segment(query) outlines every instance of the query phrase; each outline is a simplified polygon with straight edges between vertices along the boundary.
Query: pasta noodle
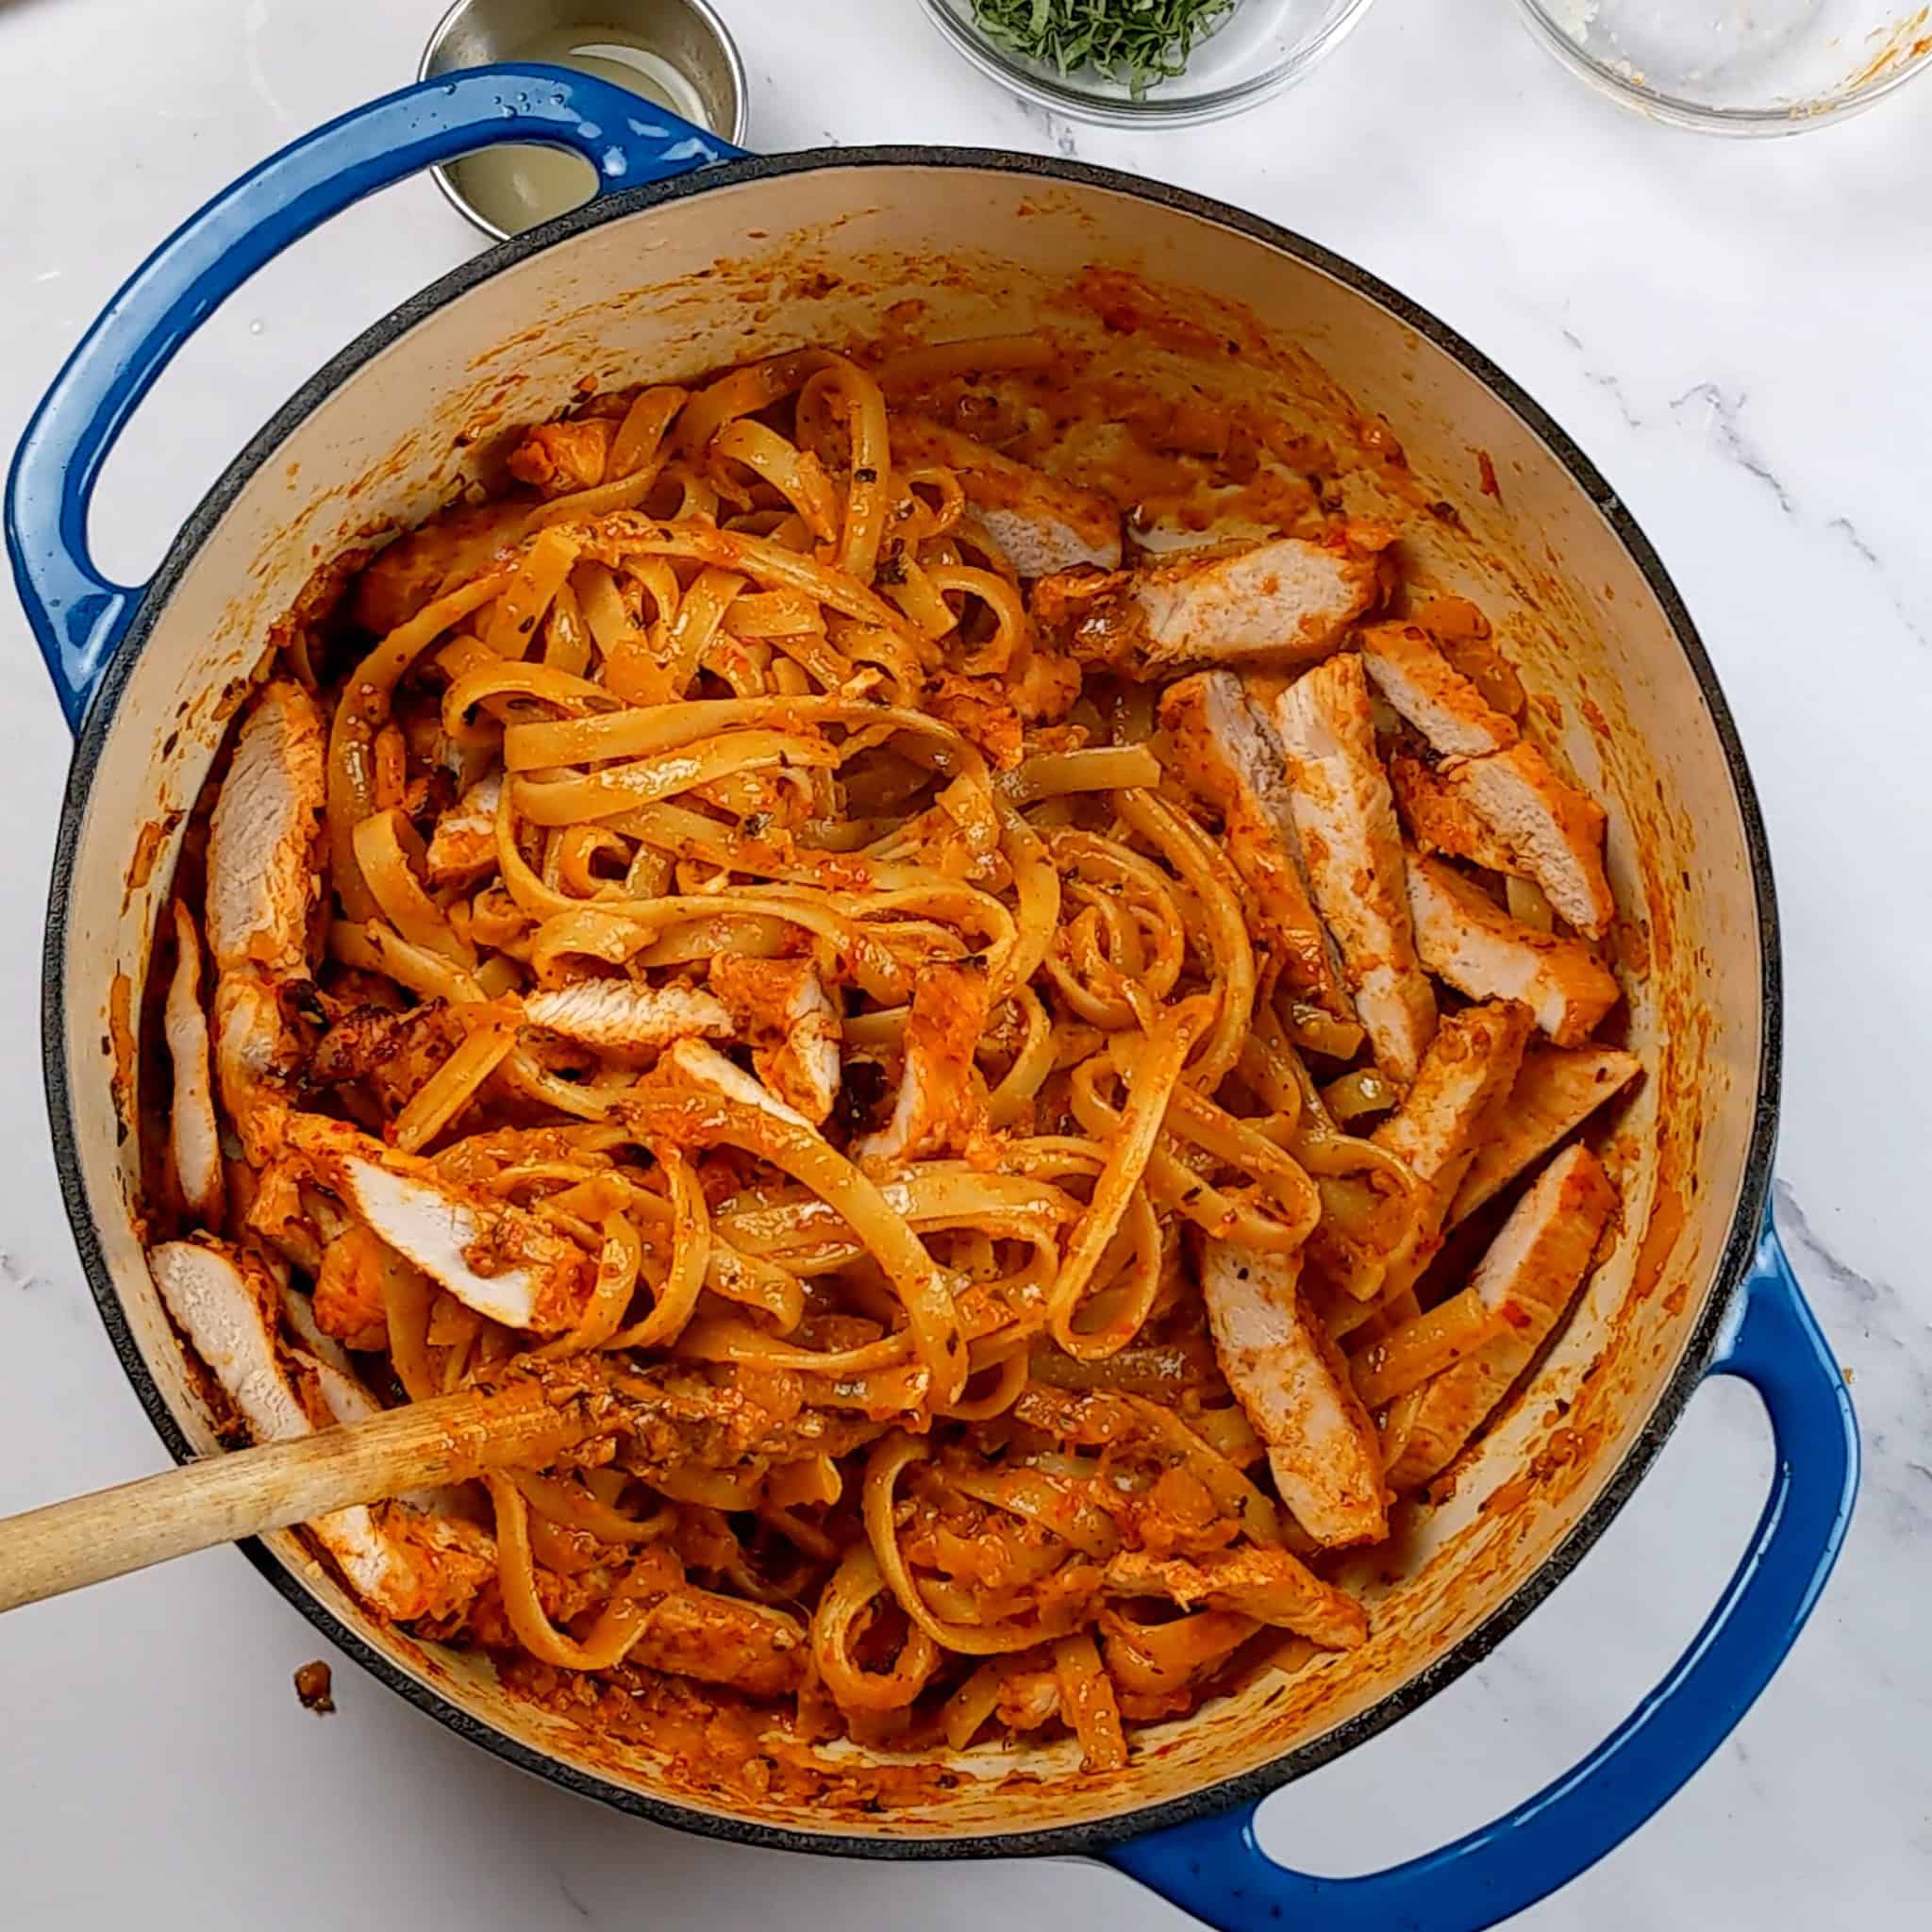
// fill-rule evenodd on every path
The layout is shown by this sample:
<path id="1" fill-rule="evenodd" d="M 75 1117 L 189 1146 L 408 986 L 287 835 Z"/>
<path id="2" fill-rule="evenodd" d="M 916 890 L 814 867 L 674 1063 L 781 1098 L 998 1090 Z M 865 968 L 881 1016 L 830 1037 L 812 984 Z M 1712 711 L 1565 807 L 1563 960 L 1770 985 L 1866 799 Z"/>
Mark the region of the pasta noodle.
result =
<path id="1" fill-rule="evenodd" d="M 1311 858 L 1276 816 L 1269 850 L 1183 715 L 1188 662 L 1129 660 L 1180 603 L 1093 566 L 1133 491 L 1056 474 L 1050 435 L 1079 372 L 1047 333 L 893 349 L 798 349 L 698 381 L 592 396 L 517 446 L 501 503 L 431 521 L 368 564 L 353 600 L 303 633 L 242 717 L 178 881 L 169 1041 L 199 1040 L 243 1158 L 185 1199 L 186 1157 L 161 1164 L 156 1225 L 289 1281 L 280 1361 L 327 1369 L 364 1408 L 523 1375 L 599 1396 L 609 1425 L 574 1458 L 383 1507 L 435 1602 L 371 1608 L 491 1657 L 512 1687 L 586 1723 L 593 1707 L 757 1714 L 704 1735 L 783 1736 L 759 1775 L 836 1778 L 816 1747 L 838 1736 L 913 1765 L 1035 1734 L 1065 1737 L 1095 1774 L 1128 1765 L 1141 1725 L 1189 1712 L 1269 1659 L 1287 1670 L 1368 1628 L 1326 1553 L 1385 1535 L 1392 1485 L 1418 1493 L 1459 1372 L 1511 1340 L 1514 1305 L 1443 1211 L 1478 1143 L 1497 1132 L 1527 1022 L 1447 995 L 1422 1064 L 1402 1067 Z M 1526 870 L 1460 879 L 1544 948 L 1585 944 Z M 1337 559 L 1366 540 L 1280 475 L 1283 536 Z M 1323 1505 L 1335 1443 L 1352 1444 L 1369 1524 L 1338 1532 Z M 1239 701 L 1294 807 L 1322 793 L 1259 724 L 1281 675 Z M 1197 596 L 1213 595 L 1212 504 L 1237 482 L 1192 457 L 1201 508 Z M 1401 594 L 1388 560 L 1324 648 L 1355 666 L 1364 602 Z M 1324 926 L 1291 979 L 1281 907 L 1307 895 Z M 1478 1047 L 1500 1057 L 1462 1114 L 1443 1098 Z M 170 1120 L 213 1145 L 185 1058 Z M 1063 611 L 1100 599 L 1101 644 Z"/>

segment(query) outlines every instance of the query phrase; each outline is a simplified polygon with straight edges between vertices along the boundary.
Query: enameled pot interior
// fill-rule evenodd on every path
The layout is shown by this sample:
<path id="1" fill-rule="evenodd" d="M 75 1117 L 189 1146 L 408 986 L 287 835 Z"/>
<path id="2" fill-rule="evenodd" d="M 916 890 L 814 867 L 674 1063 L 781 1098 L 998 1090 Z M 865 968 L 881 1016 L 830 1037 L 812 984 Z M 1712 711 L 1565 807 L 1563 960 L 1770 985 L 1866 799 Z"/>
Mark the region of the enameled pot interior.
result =
<path id="1" fill-rule="evenodd" d="M 1666 583 L 1605 488 L 1538 412 L 1446 332 L 1320 252 L 1212 206 L 1074 167 L 906 154 L 751 163 L 582 213 L 460 272 L 338 358 L 248 450 L 175 547 L 83 736 L 56 877 L 49 952 L 51 1108 L 82 1255 L 131 1376 L 177 1455 L 214 1448 L 213 1432 L 142 1259 L 132 1119 L 141 1103 L 132 1036 L 156 916 L 165 906 L 181 822 L 279 615 L 317 563 L 370 529 L 428 514 L 477 472 L 496 432 L 563 408 L 582 383 L 678 378 L 779 347 L 907 329 L 932 341 L 1048 325 L 1079 335 L 1157 393 L 1191 386 L 1262 402 L 1342 454 L 1350 508 L 1399 522 L 1409 581 L 1476 600 L 1532 691 L 1533 727 L 1607 805 L 1630 1041 L 1647 1069 L 1606 1148 L 1624 1191 L 1622 1236 L 1530 1387 L 1435 1511 L 1409 1511 L 1396 1545 L 1357 1565 L 1375 1623 L 1368 1646 L 1275 1677 L 1143 1740 L 1128 1773 L 1090 1780 L 1066 1746 L 975 1752 L 958 1760 L 954 1790 L 881 1812 L 791 1801 L 616 1747 L 505 1695 L 486 1668 L 374 1624 L 293 1536 L 270 1539 L 264 1561 L 281 1589 L 414 1697 L 491 1747 L 613 1802 L 727 1833 L 860 1849 L 1058 1849 L 1307 1768 L 1408 1708 L 1524 1611 L 1603 1523 L 1684 1399 L 1761 1203 L 1769 1130 L 1768 903 L 1749 791 L 1709 673 Z M 1143 278 L 1137 327 L 1074 292 L 1096 266 Z M 858 1794 L 864 1754 L 847 1749 Z"/>

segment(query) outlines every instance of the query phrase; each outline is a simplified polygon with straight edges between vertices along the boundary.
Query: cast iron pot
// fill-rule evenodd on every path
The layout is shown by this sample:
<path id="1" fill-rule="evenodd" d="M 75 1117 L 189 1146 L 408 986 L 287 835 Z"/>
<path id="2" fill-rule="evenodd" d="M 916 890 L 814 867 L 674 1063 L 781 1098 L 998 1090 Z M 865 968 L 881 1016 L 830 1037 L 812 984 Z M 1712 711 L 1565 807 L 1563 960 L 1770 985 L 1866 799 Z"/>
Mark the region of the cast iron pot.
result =
<path id="1" fill-rule="evenodd" d="M 667 379 L 791 344 L 875 329 L 886 308 L 911 301 L 932 339 L 1018 329 L 1050 307 L 1058 325 L 1103 328 L 1066 291 L 1094 266 L 1136 275 L 1168 323 L 1143 332 L 1150 390 L 1209 373 L 1221 389 L 1322 418 L 1345 441 L 1379 412 L 1407 457 L 1369 466 L 1404 529 L 1414 580 L 1473 596 L 1491 616 L 1579 776 L 1609 806 L 1611 874 L 1631 931 L 1630 1038 L 1647 1075 L 1617 1127 L 1627 1160 L 1624 1233 L 1570 1323 L 1442 1506 L 1407 1530 L 1395 1580 L 1373 1584 L 1371 1642 L 1147 1734 L 1124 1774 L 1086 1778 L 1064 1747 L 1021 1747 L 998 1764 L 1041 1774 L 1019 1790 L 967 1771 L 954 1792 L 863 1820 L 698 1786 L 647 1748 L 618 1748 L 509 1697 L 477 1659 L 415 1642 L 372 1620 L 291 1534 L 250 1547 L 255 1564 L 318 1628 L 406 1698 L 508 1761 L 629 1812 L 727 1840 L 885 1858 L 1098 1855 L 1229 1932 L 1278 1924 L 1473 1932 L 1522 1908 L 1616 1845 L 1690 1775 L 1760 1691 L 1814 1604 L 1842 1539 L 1856 1485 L 1857 1438 L 1844 1386 L 1766 1221 L 1780 1073 L 1779 967 L 1772 879 L 1761 822 L 1728 709 L 1686 611 L 1653 550 L 1603 478 L 1533 401 L 1454 332 L 1345 260 L 1237 209 L 1091 166 L 999 153 L 907 147 L 749 158 L 597 82 L 552 69 L 499 67 L 441 78 L 363 107 L 297 142 L 209 203 L 142 266 L 83 341 L 27 428 L 8 480 L 7 539 L 21 594 L 78 739 L 52 878 L 44 968 L 46 1087 L 59 1173 L 79 1251 L 109 1334 L 140 1398 L 177 1458 L 218 1444 L 144 1261 L 136 1220 L 139 1058 L 126 1050 L 180 830 L 269 631 L 316 564 L 375 522 L 415 522 L 458 489 L 487 431 L 563 407 L 581 377 Z M 1382 1730 L 1480 1658 L 1567 1574 L 1628 1496 L 1704 1376 L 1742 1375 L 1761 1391 L 1777 1441 L 1773 1491 L 1747 1553 L 1705 1626 L 1656 1692 L 1583 1763 L 1496 1824 L 1391 1871 L 1320 1879 L 1272 1863 L 1251 1829 L 1258 1798 Z M 598 169 L 591 203 L 462 267 L 378 324 L 313 377 L 232 462 L 143 588 L 108 583 L 89 559 L 85 515 L 99 466 L 125 418 L 197 321 L 287 243 L 358 197 L 424 167 L 504 141 L 568 147 Z"/>

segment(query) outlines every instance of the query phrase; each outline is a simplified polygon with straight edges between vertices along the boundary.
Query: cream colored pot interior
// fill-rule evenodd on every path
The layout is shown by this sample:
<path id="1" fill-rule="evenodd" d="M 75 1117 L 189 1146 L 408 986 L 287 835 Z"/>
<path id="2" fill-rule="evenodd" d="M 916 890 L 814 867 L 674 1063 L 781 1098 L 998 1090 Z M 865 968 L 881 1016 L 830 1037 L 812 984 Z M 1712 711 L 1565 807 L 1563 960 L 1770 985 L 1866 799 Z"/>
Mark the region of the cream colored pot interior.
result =
<path id="1" fill-rule="evenodd" d="M 1023 1832 L 1133 1810 L 1257 1767 L 1371 1709 L 1470 1633 L 1538 1571 L 1610 1480 L 1656 1407 L 1706 1305 L 1742 1188 L 1760 1062 L 1759 941 L 1745 833 L 1725 757 L 1696 680 L 1655 593 L 1602 511 L 1540 436 L 1465 368 L 1405 320 L 1325 272 L 1201 213 L 1103 187 L 976 167 L 831 165 L 742 180 L 594 226 L 500 271 L 414 322 L 319 403 L 248 481 L 183 573 L 125 686 L 86 805 L 65 916 L 66 1064 L 86 1197 L 138 1348 L 181 1430 L 199 1450 L 215 1442 L 144 1265 L 134 1213 L 134 1136 L 121 1131 L 136 1074 L 125 1043 L 174 864 L 180 808 L 192 801 L 270 628 L 316 564 L 375 522 L 412 522 L 447 501 L 495 429 L 556 411 L 582 380 L 680 379 L 744 356 L 871 332 L 888 309 L 931 340 L 1024 328 L 1036 318 L 1090 331 L 1101 355 L 1132 358 L 1145 382 L 1262 397 L 1355 454 L 1362 423 L 1385 416 L 1407 466 L 1362 455 L 1349 484 L 1352 506 L 1400 521 L 1411 579 L 1471 595 L 1489 613 L 1534 694 L 1534 726 L 1607 805 L 1632 1041 L 1648 1073 L 1610 1141 L 1626 1203 L 1620 1242 L 1532 1385 L 1441 1507 L 1406 1523 L 1395 1578 L 1367 1584 L 1376 1630 L 1364 1650 L 1318 1661 L 1144 1740 L 1128 1774 L 1091 1783 L 1063 1752 L 974 1753 L 952 1794 L 862 1821 L 868 1836 Z M 684 1783 L 646 1753 L 620 1757 L 505 1695 L 475 1662 L 414 1645 L 372 1623 L 295 1539 L 277 1538 L 273 1553 L 331 1613 L 438 1695 L 482 1724 L 634 1792 L 807 1833 L 855 1828 L 848 1819 Z M 1199 326 L 1109 333 L 1067 290 L 1091 265 L 1133 271 L 1163 293 L 1158 308 Z M 996 1780 L 1018 1768 L 1045 1777 L 1014 1792 Z"/>

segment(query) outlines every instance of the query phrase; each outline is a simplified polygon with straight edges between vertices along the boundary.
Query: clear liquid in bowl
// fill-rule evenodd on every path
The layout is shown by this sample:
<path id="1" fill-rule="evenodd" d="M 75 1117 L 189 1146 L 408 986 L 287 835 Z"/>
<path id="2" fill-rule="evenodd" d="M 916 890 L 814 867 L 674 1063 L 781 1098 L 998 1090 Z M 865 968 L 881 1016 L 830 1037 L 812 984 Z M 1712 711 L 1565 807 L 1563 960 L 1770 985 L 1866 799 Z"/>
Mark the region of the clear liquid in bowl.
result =
<path id="1" fill-rule="evenodd" d="M 469 157 L 451 165 L 450 177 L 475 213 L 507 234 L 515 234 L 581 205 L 590 198 L 596 185 L 593 168 L 577 155 L 543 147 L 508 145 Z M 705 98 L 691 79 L 664 54 L 625 29 L 599 26 L 565 26 L 545 30 L 518 44 L 503 58 L 515 61 L 538 61 L 570 68 L 608 81 L 698 125 L 710 126 Z"/>

